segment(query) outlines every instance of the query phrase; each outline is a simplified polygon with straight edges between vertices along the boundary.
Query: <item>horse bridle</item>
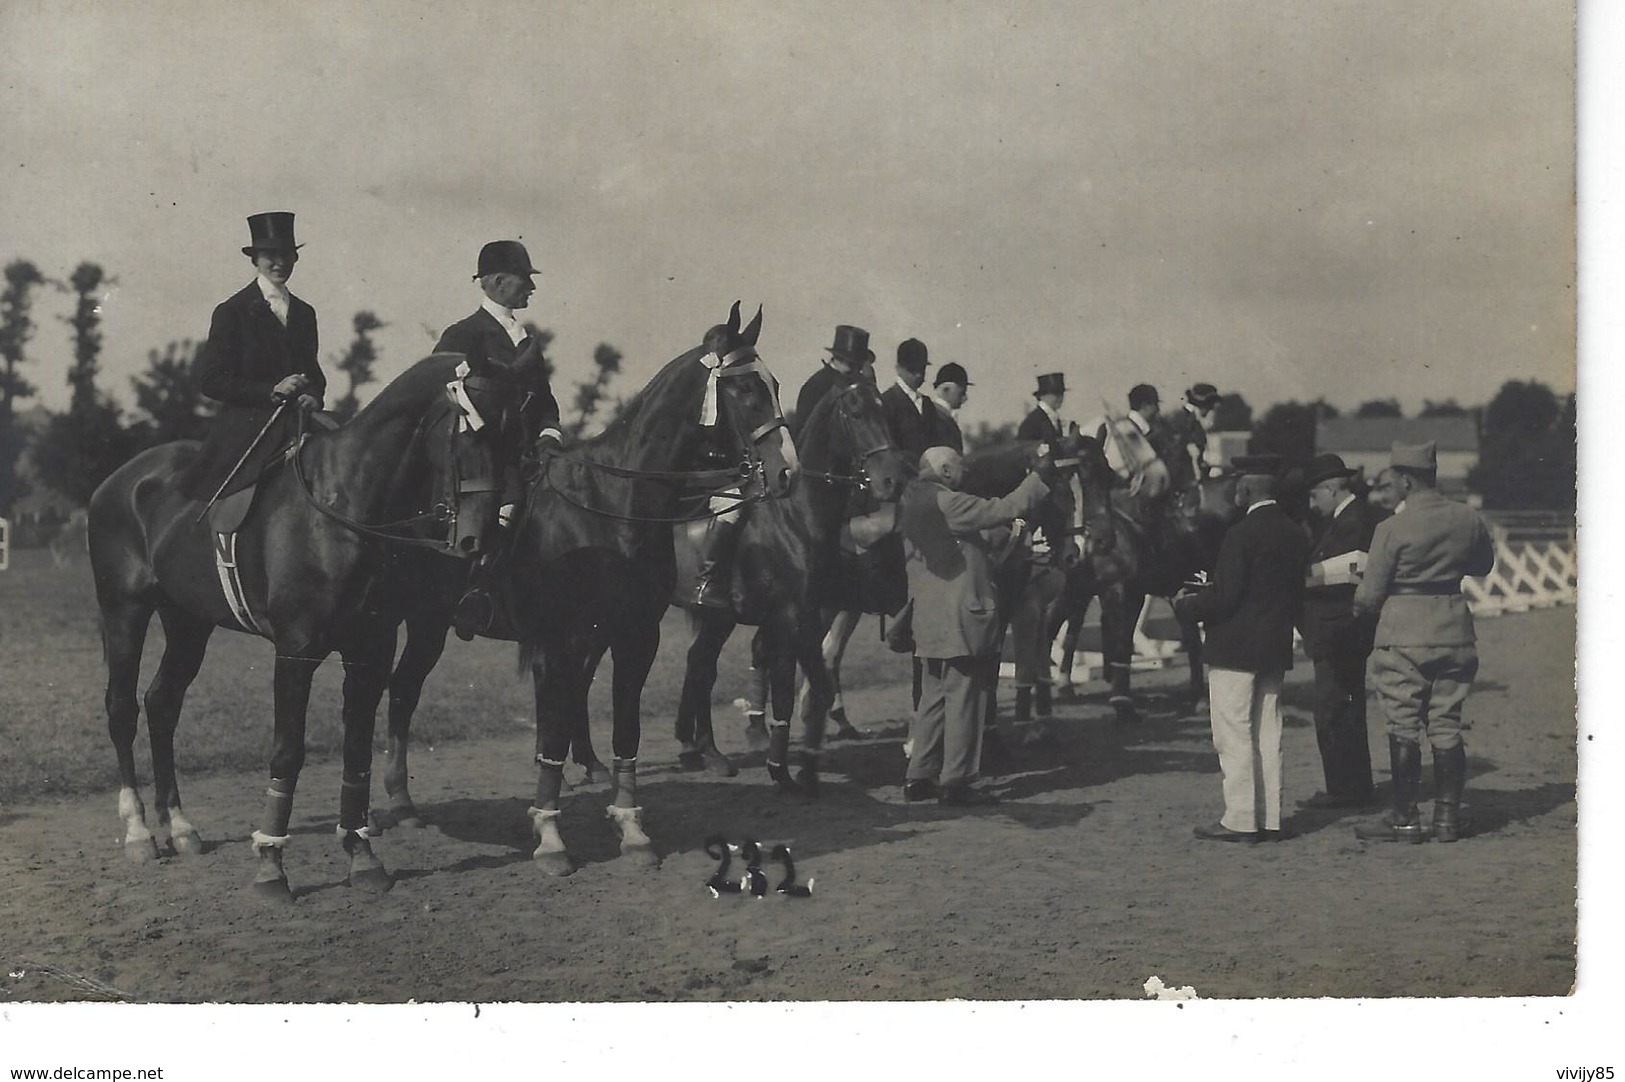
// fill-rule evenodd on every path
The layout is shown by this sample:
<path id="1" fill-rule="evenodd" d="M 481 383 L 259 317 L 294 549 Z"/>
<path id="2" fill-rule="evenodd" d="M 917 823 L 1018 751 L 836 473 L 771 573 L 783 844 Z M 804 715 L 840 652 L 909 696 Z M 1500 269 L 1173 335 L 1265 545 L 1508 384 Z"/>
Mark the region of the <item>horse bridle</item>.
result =
<path id="1" fill-rule="evenodd" d="M 787 424 L 774 391 L 772 378 L 754 347 L 742 346 L 725 354 L 707 353 L 698 360 L 709 372 L 700 421 L 703 427 L 719 424 L 722 418 L 717 403 L 720 379 L 753 375 L 761 378 L 773 401 L 775 415 L 745 435 L 735 426 L 735 436 L 742 436 L 744 457 L 736 467 L 662 471 L 617 466 L 587 458 L 577 453 L 545 452 L 541 467 L 530 483 L 527 500 L 544 484 L 564 502 L 580 510 L 615 521 L 655 525 L 674 525 L 716 518 L 734 512 L 737 508 L 768 499 L 764 461 L 756 447 Z M 654 482 L 679 487 L 706 497 L 706 510 L 695 514 L 666 516 L 629 515 L 592 506 L 570 495 L 564 488 L 552 483 L 552 467 L 558 461 L 613 477 Z M 721 510 L 710 510 L 711 497 L 727 499 L 731 505 Z M 745 491 L 755 486 L 755 495 Z"/>
<path id="2" fill-rule="evenodd" d="M 467 559 L 477 554 L 458 547 L 458 522 L 464 496 L 498 491 L 501 485 L 495 476 L 463 477 L 460 470 L 457 436 L 464 431 L 477 431 L 489 423 L 466 392 L 495 395 L 512 401 L 519 398 L 518 389 L 503 381 L 465 373 L 449 383 L 443 409 L 431 416 L 427 410 L 413 437 L 414 441 L 445 420 L 447 432 L 446 469 L 439 472 L 443 483 L 440 499 L 430 508 L 402 519 L 381 523 L 363 523 L 324 503 L 315 494 L 301 457 L 307 437 L 305 414 L 301 411 L 295 447 L 289 454 L 298 483 L 312 508 L 353 531 L 397 546 L 419 548 Z M 399 532 L 413 529 L 427 523 L 445 523 L 444 537 L 434 538 Z"/>
<path id="3" fill-rule="evenodd" d="M 866 464 L 877 456 L 896 449 L 891 444 L 886 426 L 881 424 L 882 438 L 878 445 L 853 453 L 852 457 L 857 466 L 856 474 L 842 474 L 833 472 L 802 470 L 801 477 L 834 485 L 864 487 L 872 483 Z M 834 405 L 838 420 L 850 446 L 858 447 L 858 439 L 852 423 L 852 415 L 846 410 L 844 398 L 853 388 L 849 386 L 837 393 L 837 399 Z"/>

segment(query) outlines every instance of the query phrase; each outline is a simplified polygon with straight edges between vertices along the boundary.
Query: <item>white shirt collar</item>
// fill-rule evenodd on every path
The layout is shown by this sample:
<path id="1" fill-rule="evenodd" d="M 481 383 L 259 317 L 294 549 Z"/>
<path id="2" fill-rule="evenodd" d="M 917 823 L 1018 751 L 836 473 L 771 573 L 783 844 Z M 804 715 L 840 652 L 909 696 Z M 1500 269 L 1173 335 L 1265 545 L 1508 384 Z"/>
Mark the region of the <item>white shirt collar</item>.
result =
<path id="1" fill-rule="evenodd" d="M 1250 514 L 1254 511 L 1260 508 L 1276 504 L 1277 500 L 1271 498 L 1255 502 L 1248 507 L 1246 513 Z"/>
<path id="2" fill-rule="evenodd" d="M 257 274 L 255 280 L 263 296 L 268 303 L 280 302 L 286 304 L 290 294 L 285 285 L 280 285 L 271 281 L 262 274 Z"/>
<path id="3" fill-rule="evenodd" d="M 903 380 L 901 376 L 898 376 L 896 382 L 897 386 L 903 389 L 915 406 L 916 410 L 923 410 L 923 395 L 921 391 L 917 389 L 909 387 Z"/>
<path id="4" fill-rule="evenodd" d="M 1059 412 L 1040 399 L 1037 403 L 1038 407 L 1048 416 L 1058 430 L 1062 427 Z"/>
<path id="5" fill-rule="evenodd" d="M 516 346 L 525 339 L 525 331 L 512 310 L 486 297 L 482 300 L 481 307 L 493 316 L 506 332 Z"/>
<path id="6" fill-rule="evenodd" d="M 1397 515 L 1405 510 L 1408 500 L 1401 500 L 1395 508 L 1393 513 Z"/>
<path id="7" fill-rule="evenodd" d="M 1351 492 L 1345 494 L 1344 498 L 1337 504 L 1332 514 L 1333 519 L 1339 516 L 1355 499 L 1354 494 Z"/>

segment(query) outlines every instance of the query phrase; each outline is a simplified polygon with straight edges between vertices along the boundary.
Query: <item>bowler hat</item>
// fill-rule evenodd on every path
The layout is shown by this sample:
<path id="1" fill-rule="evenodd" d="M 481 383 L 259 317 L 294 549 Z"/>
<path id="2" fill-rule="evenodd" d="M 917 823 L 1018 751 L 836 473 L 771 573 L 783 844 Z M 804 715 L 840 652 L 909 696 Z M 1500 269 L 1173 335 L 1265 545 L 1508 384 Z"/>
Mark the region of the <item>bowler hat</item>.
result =
<path id="1" fill-rule="evenodd" d="M 832 355 L 848 363 L 860 365 L 870 363 L 875 359 L 875 355 L 869 347 L 869 332 L 862 328 L 850 325 L 838 325 L 835 330 L 833 345 L 825 348 Z"/>
<path id="2" fill-rule="evenodd" d="M 251 243 L 241 249 L 245 255 L 253 256 L 256 251 L 265 250 L 285 251 L 298 249 L 303 246 L 296 243 L 294 237 L 294 212 L 267 212 L 248 216 L 247 221 L 250 229 Z"/>
<path id="3" fill-rule="evenodd" d="M 1215 408 L 1219 402 L 1221 397 L 1214 385 L 1207 383 L 1197 383 L 1186 390 L 1184 396 L 1186 400 L 1199 409 L 1207 410 Z"/>
<path id="4" fill-rule="evenodd" d="M 1432 441 L 1420 444 L 1408 444 L 1397 442 L 1393 443 L 1391 451 L 1391 467 L 1428 472 L 1437 472 L 1436 442 Z"/>
<path id="5" fill-rule="evenodd" d="M 1064 379 L 1064 374 L 1058 372 L 1038 375 L 1035 396 L 1051 393 L 1065 394 L 1066 389 Z"/>
<path id="6" fill-rule="evenodd" d="M 510 240 L 497 240 L 485 244 L 479 253 L 476 279 L 495 273 L 509 273 L 519 275 L 530 275 L 541 273 L 532 266 L 525 248 L 521 242 Z"/>
<path id="7" fill-rule="evenodd" d="M 1133 387 L 1130 391 L 1128 397 L 1130 408 L 1137 408 L 1143 405 L 1160 405 L 1160 399 L 1156 388 L 1148 384 L 1142 383 Z"/>
<path id="8" fill-rule="evenodd" d="M 1324 453 L 1314 457 L 1305 469 L 1303 483 L 1306 488 L 1311 488 L 1325 481 L 1337 478 L 1346 478 L 1354 476 L 1357 471 L 1348 467 L 1339 455 L 1332 453 Z"/>
<path id="9" fill-rule="evenodd" d="M 1244 474 L 1276 476 L 1280 474 L 1284 462 L 1280 455 L 1271 453 L 1258 454 L 1236 456 L 1231 463 L 1234 470 Z"/>
<path id="10" fill-rule="evenodd" d="M 940 386 L 947 383 L 953 383 L 967 387 L 972 385 L 968 378 L 968 374 L 965 368 L 956 362 L 948 362 L 940 367 L 939 371 L 934 380 L 934 386 Z"/>
<path id="11" fill-rule="evenodd" d="M 897 349 L 896 364 L 901 368 L 914 373 L 923 373 L 929 364 L 927 346 L 916 338 L 909 338 L 900 343 Z"/>

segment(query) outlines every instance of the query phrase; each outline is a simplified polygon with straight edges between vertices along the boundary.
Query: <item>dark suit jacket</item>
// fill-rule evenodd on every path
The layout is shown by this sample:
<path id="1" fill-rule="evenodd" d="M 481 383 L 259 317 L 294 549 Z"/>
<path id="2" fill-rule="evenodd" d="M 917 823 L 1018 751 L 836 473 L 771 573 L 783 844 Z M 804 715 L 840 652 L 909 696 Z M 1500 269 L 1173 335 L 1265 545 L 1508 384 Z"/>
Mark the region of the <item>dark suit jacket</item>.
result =
<path id="1" fill-rule="evenodd" d="M 949 410 L 938 402 L 928 399 L 928 405 L 934 412 L 932 427 L 933 438 L 930 446 L 948 446 L 961 453 L 964 451 L 963 436 L 957 421 Z"/>
<path id="2" fill-rule="evenodd" d="M 1179 612 L 1195 616 L 1205 623 L 1204 657 L 1211 666 L 1256 673 L 1284 671 L 1292 667 L 1293 628 L 1301 605 L 1309 547 L 1307 535 L 1273 503 L 1254 510 L 1228 529 L 1223 539 L 1211 585 L 1196 595 L 1178 599 Z"/>
<path id="3" fill-rule="evenodd" d="M 200 454 L 181 481 L 182 489 L 194 498 L 209 499 L 259 434 L 274 410 L 272 395 L 275 385 L 288 375 L 303 374 L 310 380 L 305 392 L 321 400 L 327 383 L 317 360 L 318 338 L 316 313 L 309 304 L 290 294 L 288 324 L 285 328 L 270 308 L 256 280 L 215 308 L 198 367 L 201 393 L 223 404 L 220 413 L 214 418 Z M 249 487 L 293 437 L 298 422 L 294 407 L 288 407 L 235 476 L 225 495 Z"/>
<path id="4" fill-rule="evenodd" d="M 513 367 L 522 349 L 531 341 L 528 337 L 516 345 L 495 317 L 482 307 L 471 315 L 447 327 L 436 344 L 435 351 L 460 353 L 467 357 L 470 369 L 477 373 L 486 371 L 490 365 Z M 526 412 L 526 424 L 532 434 L 549 428 L 558 429 L 560 424 L 559 406 L 548 384 L 544 384 L 535 393 Z"/>
<path id="5" fill-rule="evenodd" d="M 1356 585 L 1351 582 L 1346 584 L 1306 587 L 1300 628 L 1308 657 L 1319 660 L 1332 654 L 1351 651 L 1363 657 L 1371 651 L 1368 630 L 1357 626 L 1351 611 Z M 1310 565 L 1350 552 L 1368 552 L 1379 516 L 1363 498 L 1355 497 L 1341 513 L 1326 523 L 1312 545 L 1309 560 Z"/>
<path id="6" fill-rule="evenodd" d="M 1036 407 L 1021 423 L 1017 430 L 1015 440 L 1035 440 L 1047 442 L 1053 445 L 1061 442 L 1063 435 L 1042 408 Z"/>
<path id="7" fill-rule="evenodd" d="M 906 455 L 911 463 L 917 463 L 921 453 L 928 448 L 937 444 L 935 428 L 939 414 L 926 397 L 922 408 L 917 408 L 902 386 L 894 383 L 881 393 L 883 413 L 894 445 Z"/>
<path id="8" fill-rule="evenodd" d="M 845 373 L 826 362 L 803 384 L 797 397 L 793 425 L 792 437 L 799 433 L 801 427 L 816 405 L 832 388 L 848 386 L 862 378 L 859 372 Z"/>

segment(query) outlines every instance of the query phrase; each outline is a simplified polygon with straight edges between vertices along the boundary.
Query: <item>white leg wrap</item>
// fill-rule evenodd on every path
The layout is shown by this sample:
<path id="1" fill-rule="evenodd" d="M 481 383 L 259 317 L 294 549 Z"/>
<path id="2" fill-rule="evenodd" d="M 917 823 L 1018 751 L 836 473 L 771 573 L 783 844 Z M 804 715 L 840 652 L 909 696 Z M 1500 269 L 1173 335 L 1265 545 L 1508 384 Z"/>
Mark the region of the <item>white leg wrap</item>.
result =
<path id="1" fill-rule="evenodd" d="M 532 857 L 565 852 L 565 847 L 558 829 L 558 821 L 562 811 L 556 809 L 550 810 L 537 808 L 533 806 L 526 810 L 533 824 L 533 829 L 539 843 Z"/>
<path id="2" fill-rule="evenodd" d="M 350 829 L 345 828 L 340 825 L 336 825 L 335 832 L 338 836 L 342 837 L 349 833 L 359 838 L 366 839 L 378 836 L 378 831 L 373 830 L 370 824 L 358 828 Z"/>
<path id="3" fill-rule="evenodd" d="M 643 809 L 639 806 L 629 807 L 618 807 L 613 805 L 607 808 L 607 817 L 614 821 L 621 835 L 623 845 L 644 846 L 653 845 L 641 825 L 641 813 Z"/>
<path id="4" fill-rule="evenodd" d="M 119 814 L 126 826 L 125 844 L 149 841 L 153 836 L 145 821 L 144 806 L 138 793 L 133 789 L 126 787 L 120 789 L 118 799 Z"/>
<path id="5" fill-rule="evenodd" d="M 256 829 L 251 833 L 251 842 L 256 855 L 263 849 L 271 848 L 282 849 L 286 847 L 290 840 L 290 836 L 273 836 L 265 834 Z"/>

